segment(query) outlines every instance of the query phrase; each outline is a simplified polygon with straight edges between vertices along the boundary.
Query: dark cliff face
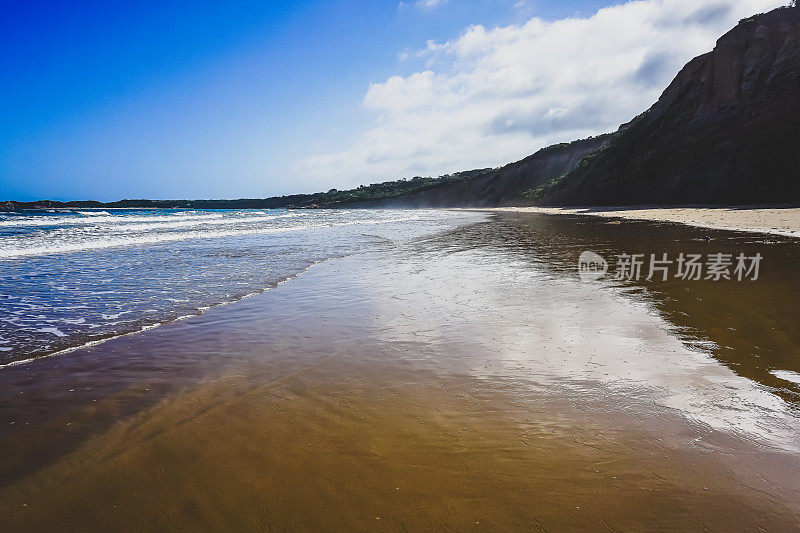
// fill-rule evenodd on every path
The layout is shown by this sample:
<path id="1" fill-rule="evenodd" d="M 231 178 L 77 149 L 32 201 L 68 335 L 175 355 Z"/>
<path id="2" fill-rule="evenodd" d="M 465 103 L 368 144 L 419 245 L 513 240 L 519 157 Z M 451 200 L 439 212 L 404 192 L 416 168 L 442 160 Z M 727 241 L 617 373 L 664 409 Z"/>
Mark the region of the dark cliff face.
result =
<path id="1" fill-rule="evenodd" d="M 800 201 L 800 8 L 782 8 L 741 21 L 732 31 L 719 39 L 713 51 L 696 58 L 686 65 L 652 108 L 635 119 L 618 133 L 608 146 L 567 175 L 544 199 L 544 203 L 556 205 L 661 204 L 709 203 L 719 204 L 780 203 Z"/>
<path id="2" fill-rule="evenodd" d="M 370 204 L 358 204 L 364 207 L 374 206 L 387 207 L 480 207 L 518 204 L 523 191 L 535 188 L 572 170 L 583 158 L 609 143 L 611 134 L 553 146 L 545 148 L 522 160 L 472 178 L 431 188 L 411 194 Z"/>

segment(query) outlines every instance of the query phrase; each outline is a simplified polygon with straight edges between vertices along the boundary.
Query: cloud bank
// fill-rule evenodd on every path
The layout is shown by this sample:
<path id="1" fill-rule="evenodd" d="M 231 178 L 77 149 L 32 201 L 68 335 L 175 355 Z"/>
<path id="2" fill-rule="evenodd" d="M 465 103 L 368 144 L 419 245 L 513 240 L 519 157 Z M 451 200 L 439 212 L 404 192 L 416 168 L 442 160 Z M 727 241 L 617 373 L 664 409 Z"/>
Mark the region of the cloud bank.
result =
<path id="1" fill-rule="evenodd" d="M 603 9 L 588 18 L 571 18 L 549 22 L 534 17 L 524 24 L 489 29 L 479 26 L 468 27 L 458 38 L 445 42 L 429 41 L 426 47 L 408 55 L 424 62 L 424 70 L 371 84 L 363 100 L 364 107 L 376 114 L 375 124 L 343 152 L 310 156 L 299 164 L 298 173 L 321 184 L 349 185 L 413 175 L 437 175 L 458 170 L 499 165 L 519 159 L 546 145 L 611 131 L 651 106 L 688 59 L 712 49 L 716 39 L 745 17 L 783 5 L 773 0 L 642 0 Z"/>

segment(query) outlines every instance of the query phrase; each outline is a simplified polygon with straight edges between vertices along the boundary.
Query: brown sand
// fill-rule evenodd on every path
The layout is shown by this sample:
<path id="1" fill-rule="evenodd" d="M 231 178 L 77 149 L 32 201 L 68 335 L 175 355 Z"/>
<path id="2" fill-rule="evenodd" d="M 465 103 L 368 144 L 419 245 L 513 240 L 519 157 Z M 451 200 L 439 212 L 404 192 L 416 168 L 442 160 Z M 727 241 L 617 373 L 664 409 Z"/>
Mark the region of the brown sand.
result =
<path id="1" fill-rule="evenodd" d="M 0 429 L 0 472 L 8 472 L 0 488 L 0 531 L 108 530 L 433 530 L 797 530 L 800 522 L 796 419 L 786 402 L 712 358 L 689 353 L 647 303 L 620 296 L 611 290 L 543 274 L 525 254 L 541 261 L 541 242 L 559 243 L 545 234 L 524 233 L 526 221 L 511 220 L 509 228 L 491 223 L 385 254 L 351 258 L 325 264 L 274 290 L 205 315 L 73 353 L 66 359 L 52 358 L 0 374 L 9 401 L 0 393 L 0 416 L 13 411 L 15 425 Z"/>
<path id="2" fill-rule="evenodd" d="M 800 208 L 764 208 L 748 206 L 734 207 L 638 207 L 633 208 L 619 207 L 562 208 L 556 207 L 513 207 L 490 209 L 494 211 L 581 215 L 661 222 L 671 222 L 716 229 L 722 229 L 800 237 Z"/>
<path id="3" fill-rule="evenodd" d="M 682 449 L 663 443 L 630 416 L 593 417 L 556 398 L 534 397 L 522 404 L 472 378 L 439 376 L 412 368 L 327 360 L 273 382 L 250 388 L 231 378 L 170 399 L 122 423 L 58 463 L 2 495 L 0 507 L 7 530 L 74 530 L 89 527 L 105 530 L 287 530 L 445 529 L 466 530 L 650 529 L 787 530 L 797 526 L 796 509 L 788 509 L 778 501 L 781 495 L 758 492 L 740 481 L 731 464 L 703 449 Z M 765 476 L 775 477 L 764 464 Z"/>

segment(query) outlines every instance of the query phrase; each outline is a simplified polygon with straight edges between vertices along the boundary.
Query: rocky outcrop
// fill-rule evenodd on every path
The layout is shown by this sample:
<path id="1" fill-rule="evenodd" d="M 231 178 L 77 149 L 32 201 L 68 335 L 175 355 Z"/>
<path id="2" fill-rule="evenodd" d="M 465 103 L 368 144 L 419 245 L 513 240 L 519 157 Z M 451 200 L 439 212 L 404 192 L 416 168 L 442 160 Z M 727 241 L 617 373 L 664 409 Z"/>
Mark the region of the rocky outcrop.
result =
<path id="1" fill-rule="evenodd" d="M 719 39 L 713 51 L 696 58 L 684 67 L 653 107 L 624 127 L 605 148 L 573 170 L 555 185 L 543 199 L 544 203 L 557 205 L 650 204 L 678 204 L 699 203 L 724 204 L 800 202 L 800 8 L 780 8 L 743 20 L 732 30 Z"/>

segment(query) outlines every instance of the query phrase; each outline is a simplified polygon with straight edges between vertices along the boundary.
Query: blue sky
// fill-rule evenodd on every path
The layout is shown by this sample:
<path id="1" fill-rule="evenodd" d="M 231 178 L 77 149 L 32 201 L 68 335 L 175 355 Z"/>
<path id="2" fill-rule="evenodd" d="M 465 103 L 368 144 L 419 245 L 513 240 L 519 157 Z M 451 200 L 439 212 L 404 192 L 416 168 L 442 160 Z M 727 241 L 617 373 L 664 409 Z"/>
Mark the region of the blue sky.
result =
<path id="1" fill-rule="evenodd" d="M 346 186 L 416 174 L 432 174 L 503 162 L 527 154 L 549 142 L 606 130 L 645 108 L 687 59 L 713 45 L 713 40 L 742 14 L 776 3 L 764 0 L 691 2 L 683 0 L 646 0 L 596 13 L 599 9 L 624 2 L 582 1 L 461 0 L 296 2 L 232 1 L 48 2 L 32 1 L 7 4 L 0 26 L 0 199 L 236 198 L 265 196 Z M 587 67 L 570 63 L 575 51 L 559 59 L 564 42 L 577 42 L 588 51 L 598 49 L 620 60 L 604 68 L 612 80 L 603 89 L 630 104 L 592 109 L 593 94 L 582 94 L 568 84 Z M 615 21 L 625 27 L 673 21 L 679 11 L 689 43 L 676 48 L 674 32 L 650 37 L 634 28 L 624 36 L 612 35 Z M 542 101 L 542 88 L 549 85 L 534 73 L 549 72 L 556 92 Z M 649 78 L 631 83 L 632 75 L 622 66 Z M 666 53 L 654 53 L 662 39 Z M 513 95 L 505 88 L 518 83 Z"/>

